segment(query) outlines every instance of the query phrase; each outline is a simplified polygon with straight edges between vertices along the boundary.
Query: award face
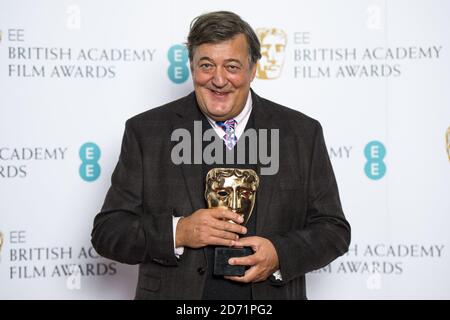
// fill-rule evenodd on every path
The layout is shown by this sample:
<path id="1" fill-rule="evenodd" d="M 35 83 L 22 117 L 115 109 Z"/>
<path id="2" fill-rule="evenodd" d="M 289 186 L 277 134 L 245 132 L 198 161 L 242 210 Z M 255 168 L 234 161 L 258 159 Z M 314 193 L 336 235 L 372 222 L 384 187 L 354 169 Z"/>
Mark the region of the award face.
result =
<path id="1" fill-rule="evenodd" d="M 258 63 L 256 77 L 260 79 L 275 79 L 280 77 L 285 58 L 285 50 L 287 42 L 287 35 L 283 30 L 274 28 L 257 28 L 255 31 L 260 41 L 261 47 L 261 58 Z"/>
<path id="2" fill-rule="evenodd" d="M 206 177 L 206 183 L 205 198 L 208 204 L 208 208 L 221 207 L 226 207 L 235 212 L 243 216 L 244 220 L 243 224 L 246 224 L 250 218 L 253 210 L 256 198 L 256 191 L 259 185 L 259 178 L 254 170 L 248 169 L 226 168 L 216 168 L 210 170 Z"/>

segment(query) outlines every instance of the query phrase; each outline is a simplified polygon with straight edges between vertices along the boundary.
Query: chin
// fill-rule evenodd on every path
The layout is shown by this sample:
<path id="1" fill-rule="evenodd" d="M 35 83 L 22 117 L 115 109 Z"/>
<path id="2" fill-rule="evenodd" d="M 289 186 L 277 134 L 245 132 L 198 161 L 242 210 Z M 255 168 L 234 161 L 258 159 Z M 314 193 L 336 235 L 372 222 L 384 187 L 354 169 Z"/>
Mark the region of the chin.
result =
<path id="1" fill-rule="evenodd" d="M 231 108 L 227 107 L 216 106 L 212 106 L 207 108 L 209 113 L 210 114 L 215 117 L 224 117 L 228 115 L 231 112 Z"/>

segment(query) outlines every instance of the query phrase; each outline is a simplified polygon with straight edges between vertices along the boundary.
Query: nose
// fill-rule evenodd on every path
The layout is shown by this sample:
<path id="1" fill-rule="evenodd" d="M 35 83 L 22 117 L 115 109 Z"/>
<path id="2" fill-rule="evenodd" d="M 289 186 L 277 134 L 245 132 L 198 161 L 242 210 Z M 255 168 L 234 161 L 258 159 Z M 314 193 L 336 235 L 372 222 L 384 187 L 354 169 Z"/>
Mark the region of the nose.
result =
<path id="1" fill-rule="evenodd" d="M 276 60 L 276 51 L 275 46 L 271 46 L 268 50 L 268 61 L 272 62 L 273 64 Z"/>
<path id="2" fill-rule="evenodd" d="M 217 67 L 214 72 L 212 80 L 212 84 L 216 87 L 218 88 L 222 88 L 226 86 L 227 82 L 226 76 L 222 67 Z"/>
<path id="3" fill-rule="evenodd" d="M 239 211 L 241 207 L 241 203 L 236 190 L 234 190 L 232 195 L 231 208 L 231 209 L 235 211 Z"/>

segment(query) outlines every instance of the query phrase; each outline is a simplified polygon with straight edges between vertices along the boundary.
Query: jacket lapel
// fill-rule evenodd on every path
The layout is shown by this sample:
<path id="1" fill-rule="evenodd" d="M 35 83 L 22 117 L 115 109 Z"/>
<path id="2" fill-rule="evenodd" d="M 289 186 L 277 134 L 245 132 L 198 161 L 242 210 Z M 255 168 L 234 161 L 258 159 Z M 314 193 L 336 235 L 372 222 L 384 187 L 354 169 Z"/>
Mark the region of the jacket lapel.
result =
<path id="1" fill-rule="evenodd" d="M 203 131 L 195 132 L 194 123 L 196 120 L 201 122 L 202 116 L 198 108 L 194 92 L 185 97 L 187 98 L 180 103 L 175 111 L 177 116 L 173 124 L 173 130 L 180 128 L 188 130 L 191 138 L 192 161 L 194 157 L 194 139 L 199 139 L 198 134 L 200 134 L 200 140 Z M 192 213 L 197 210 L 205 207 L 202 170 L 202 164 L 181 164 L 180 166 L 187 190 L 192 208 Z M 172 146 L 173 147 L 175 145 L 176 141 Z"/>
<path id="2" fill-rule="evenodd" d="M 279 174 L 271 175 L 261 175 L 261 165 L 258 160 L 258 171 L 260 182 L 256 197 L 257 208 L 256 231 L 257 235 L 261 234 L 263 231 L 264 222 L 268 214 L 271 214 L 269 207 L 273 193 L 273 189 L 278 181 Z M 271 110 L 267 107 L 259 96 L 255 94 L 252 89 L 252 95 L 253 107 L 252 111 L 254 114 L 255 128 L 258 132 L 259 129 L 268 129 L 268 146 L 267 150 L 272 150 L 271 146 L 270 129 L 280 129 L 281 124 L 277 124 L 276 118 L 271 114 Z M 260 138 L 258 133 L 258 135 L 258 145 Z M 259 144 L 258 146 L 258 152 L 259 150 Z M 282 160 L 280 156 L 280 162 Z"/>

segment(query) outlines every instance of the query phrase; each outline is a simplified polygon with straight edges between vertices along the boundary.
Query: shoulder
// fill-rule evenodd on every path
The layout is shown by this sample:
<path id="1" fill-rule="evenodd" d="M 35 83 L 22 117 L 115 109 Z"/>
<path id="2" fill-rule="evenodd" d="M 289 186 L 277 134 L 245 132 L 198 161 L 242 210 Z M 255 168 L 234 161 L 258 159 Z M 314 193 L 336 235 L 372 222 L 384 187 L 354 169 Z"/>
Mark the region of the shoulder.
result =
<path id="1" fill-rule="evenodd" d="M 321 125 L 319 121 L 301 112 L 290 107 L 285 106 L 264 98 L 256 96 L 258 102 L 258 106 L 260 107 L 262 112 L 268 116 L 271 120 L 271 122 L 275 123 L 282 128 L 288 128 L 296 133 L 298 131 L 317 132 L 317 130 L 322 130 Z"/>

